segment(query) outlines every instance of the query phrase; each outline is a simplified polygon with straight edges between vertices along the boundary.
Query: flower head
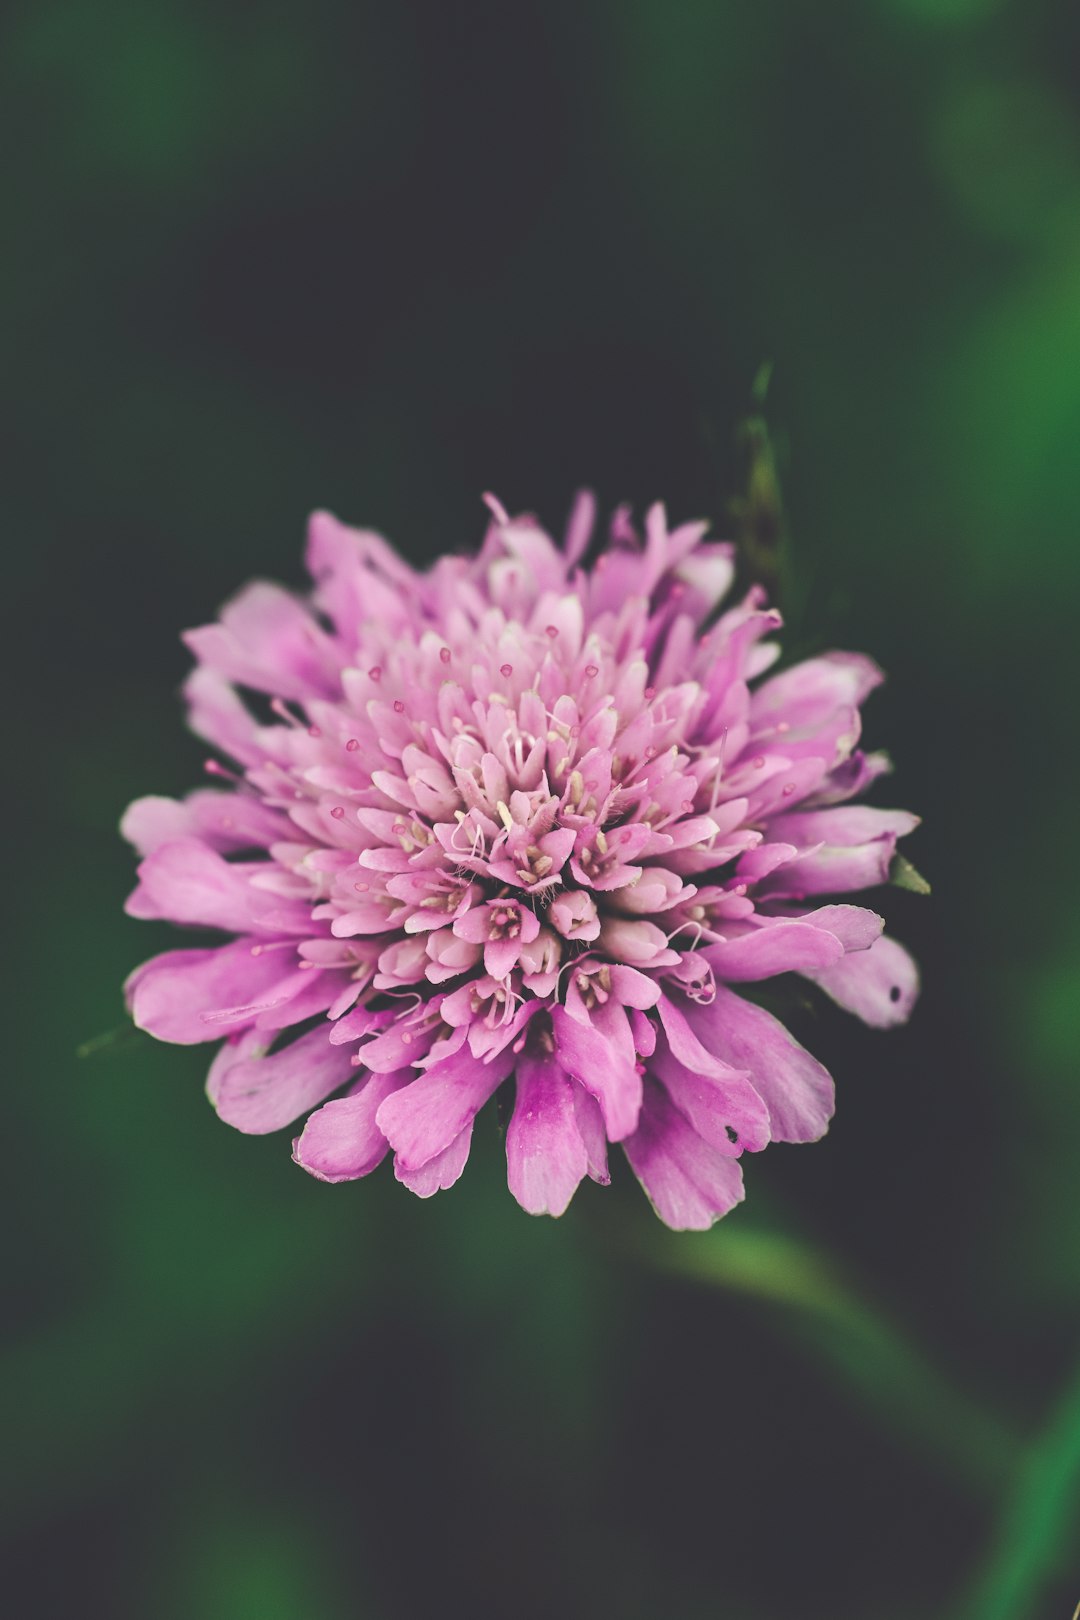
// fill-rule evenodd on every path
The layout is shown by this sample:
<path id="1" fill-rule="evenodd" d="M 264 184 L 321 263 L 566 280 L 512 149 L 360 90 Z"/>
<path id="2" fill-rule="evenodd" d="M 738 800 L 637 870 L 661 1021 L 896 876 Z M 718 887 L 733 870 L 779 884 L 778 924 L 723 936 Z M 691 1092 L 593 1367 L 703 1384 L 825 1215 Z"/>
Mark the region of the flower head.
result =
<path id="1" fill-rule="evenodd" d="M 461 1176 L 477 1113 L 502 1085 L 514 1087 L 506 1144 L 510 1190 L 528 1212 L 561 1214 L 584 1176 L 607 1182 L 609 1144 L 620 1144 L 663 1221 L 676 1228 L 705 1228 L 742 1198 L 741 1156 L 770 1142 L 820 1138 L 834 1107 L 829 1073 L 740 987 L 784 972 L 803 974 L 868 1023 L 885 1027 L 907 1017 L 918 989 L 914 965 L 874 912 L 836 898 L 885 881 L 896 843 L 916 818 L 853 802 L 888 764 L 859 750 L 860 704 L 882 677 L 867 657 L 831 652 L 770 676 L 781 619 L 757 591 L 721 610 L 734 578 L 733 552 L 694 522 L 670 530 L 662 506 L 650 509 L 640 538 L 623 509 L 590 567 L 594 502 L 579 496 L 561 548 L 529 517 L 510 518 L 497 502 L 477 558 L 446 557 L 417 574 L 381 539 L 319 512 L 310 521 L 307 560 L 316 587 L 309 601 L 256 582 L 186 640 L 198 663 L 185 688 L 193 729 L 233 763 L 208 767 L 228 784 L 177 800 L 144 797 L 129 808 L 122 829 L 143 857 L 128 912 L 235 935 L 216 947 L 171 951 L 137 968 L 126 987 L 134 1022 L 165 1041 L 222 1041 L 207 1088 L 222 1118 L 245 1132 L 271 1132 L 308 1117 L 293 1147 L 297 1163 L 326 1181 L 363 1177 L 392 1150 L 396 1177 L 425 1198 Z"/>

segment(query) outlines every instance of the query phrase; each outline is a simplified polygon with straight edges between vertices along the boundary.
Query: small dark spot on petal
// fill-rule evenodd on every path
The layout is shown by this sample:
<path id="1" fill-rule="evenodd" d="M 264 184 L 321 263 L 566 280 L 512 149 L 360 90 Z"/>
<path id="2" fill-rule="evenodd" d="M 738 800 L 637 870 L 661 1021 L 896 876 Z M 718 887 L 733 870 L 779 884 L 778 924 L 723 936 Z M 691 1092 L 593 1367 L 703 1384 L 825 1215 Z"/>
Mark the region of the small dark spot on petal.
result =
<path id="1" fill-rule="evenodd" d="M 725 1125 L 725 1131 L 730 1142 L 735 1143 L 738 1141 L 738 1134 L 734 1128 L 729 1125 Z"/>
<path id="2" fill-rule="evenodd" d="M 901 998 L 902 992 L 900 987 L 894 984 L 890 989 L 889 994 L 890 1000 L 894 1003 L 899 1002 Z"/>

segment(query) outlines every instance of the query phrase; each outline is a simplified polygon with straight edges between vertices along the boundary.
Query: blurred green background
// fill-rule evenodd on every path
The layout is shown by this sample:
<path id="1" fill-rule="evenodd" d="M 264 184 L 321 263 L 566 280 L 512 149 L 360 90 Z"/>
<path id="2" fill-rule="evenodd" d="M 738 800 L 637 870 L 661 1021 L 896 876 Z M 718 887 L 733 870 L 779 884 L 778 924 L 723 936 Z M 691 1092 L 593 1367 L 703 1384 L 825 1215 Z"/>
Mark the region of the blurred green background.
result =
<path id="1" fill-rule="evenodd" d="M 1042 1431 L 1077 1362 L 1080 1315 L 1080 880 L 1077 873 L 1076 614 L 1080 567 L 1080 9 L 1059 0 L 548 0 L 543 4 L 33 0 L 7 6 L 0 26 L 7 541 L 12 915 L 4 1238 L 9 1334 L 0 1364 L 7 1613 L 207 1620 L 404 1620 L 435 1614 L 694 1620 L 899 1620 L 943 1616 L 1067 1620 L 1080 1593 L 1080 1515 L 1067 1466 L 1051 1479 L 1022 1441 Z M 628 1173 L 607 1193 L 587 1185 L 562 1222 L 530 1221 L 509 1198 L 493 1121 L 458 1188 L 422 1205 L 380 1172 L 369 1182 L 330 1189 L 290 1165 L 287 1138 L 245 1139 L 219 1124 L 201 1091 L 208 1053 L 123 1038 L 76 1059 L 79 1043 L 123 1026 L 119 981 L 173 935 L 121 915 L 133 868 L 115 825 L 129 798 L 198 784 L 204 751 L 184 732 L 176 691 L 188 664 L 177 636 L 256 573 L 299 585 L 303 520 L 314 505 L 384 531 L 415 561 L 480 538 L 484 488 L 559 525 L 576 487 L 718 520 L 744 477 L 733 435 L 764 359 L 794 541 L 793 646 L 871 650 L 891 677 L 868 711 L 869 741 L 892 750 L 899 772 L 877 797 L 926 816 L 909 853 L 935 884 L 932 900 L 892 891 L 880 904 L 924 965 L 925 995 L 911 1027 L 883 1037 L 821 1010 L 800 1029 L 840 1083 L 837 1123 L 815 1149 L 776 1148 L 748 1166 L 749 1202 L 709 1238 L 663 1239 Z M 782 1247 L 792 1239 L 835 1257 L 850 1303 L 831 1317 L 812 1265 Z M 947 1381 L 935 1390 L 860 1313 L 881 1310 Z M 681 1267 L 736 1281 L 701 1287 Z M 1000 1415 L 982 1429 L 964 1400 Z"/>

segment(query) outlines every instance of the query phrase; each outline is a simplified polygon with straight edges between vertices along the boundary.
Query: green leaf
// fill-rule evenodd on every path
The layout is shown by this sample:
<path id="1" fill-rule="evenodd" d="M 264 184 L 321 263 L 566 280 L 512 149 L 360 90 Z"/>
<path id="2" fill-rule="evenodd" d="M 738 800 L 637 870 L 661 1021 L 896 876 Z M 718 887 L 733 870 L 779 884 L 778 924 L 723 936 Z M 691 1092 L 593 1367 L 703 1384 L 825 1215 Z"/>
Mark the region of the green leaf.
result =
<path id="1" fill-rule="evenodd" d="M 125 1048 L 137 1043 L 142 1043 L 146 1038 L 145 1033 L 129 1022 L 123 1026 L 101 1033 L 82 1042 L 76 1049 L 76 1056 L 80 1059 L 86 1059 L 120 1048 Z"/>
<path id="2" fill-rule="evenodd" d="M 928 895 L 932 892 L 930 884 L 904 856 L 895 854 L 890 867 L 889 880 L 894 886 L 921 895 Z"/>

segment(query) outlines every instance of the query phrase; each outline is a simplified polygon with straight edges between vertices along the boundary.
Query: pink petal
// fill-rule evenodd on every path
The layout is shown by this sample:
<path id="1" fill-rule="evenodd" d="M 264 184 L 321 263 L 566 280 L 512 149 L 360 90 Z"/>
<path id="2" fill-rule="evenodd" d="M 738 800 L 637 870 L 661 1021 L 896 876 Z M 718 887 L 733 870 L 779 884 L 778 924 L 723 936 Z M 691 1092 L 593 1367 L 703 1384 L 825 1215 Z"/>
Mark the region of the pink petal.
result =
<path id="1" fill-rule="evenodd" d="M 813 972 L 827 968 L 844 954 L 844 948 L 839 939 L 827 930 L 819 929 L 804 921 L 759 918 L 760 926 L 711 946 L 701 952 L 712 968 L 718 979 L 733 982 L 754 981 L 790 971 Z"/>
<path id="2" fill-rule="evenodd" d="M 558 1216 L 564 1212 L 589 1167 L 588 1154 L 577 1123 L 574 1099 L 575 1088 L 555 1058 L 522 1057 L 518 1062 L 516 1078 L 516 1103 L 506 1136 L 509 1190 L 528 1213 Z"/>
<path id="3" fill-rule="evenodd" d="M 480 945 L 488 941 L 491 923 L 491 912 L 487 906 L 481 905 L 472 907 L 456 919 L 452 926 L 453 933 L 459 938 L 469 943 Z"/>
<path id="4" fill-rule="evenodd" d="M 133 801 L 121 820 L 121 834 L 143 855 L 147 855 L 163 844 L 194 836 L 216 852 L 227 853 L 268 846 L 280 838 L 288 824 L 281 815 L 250 794 L 201 790 L 188 795 L 182 802 L 162 796 L 149 796 Z"/>
<path id="5" fill-rule="evenodd" d="M 796 812 L 776 817 L 770 824 L 770 837 L 787 840 L 801 846 L 821 843 L 832 848 L 853 848 L 887 837 L 895 840 L 913 831 L 919 824 L 920 818 L 908 812 L 882 809 L 859 804 L 832 808 Z"/>
<path id="6" fill-rule="evenodd" d="M 338 997 L 344 984 L 349 982 L 347 974 L 301 969 L 290 986 L 282 986 L 282 992 L 287 988 L 291 991 L 287 999 L 282 995 L 277 1005 L 259 1009 L 255 1018 L 255 1028 L 266 1033 L 281 1031 L 319 1014 L 327 1014 L 332 1002 Z"/>
<path id="7" fill-rule="evenodd" d="M 384 1099 L 414 1078 L 413 1070 L 406 1069 L 389 1074 L 371 1075 L 346 1097 L 331 1100 L 310 1115 L 303 1131 L 293 1144 L 293 1159 L 318 1179 L 334 1182 L 356 1179 L 368 1174 L 382 1161 L 390 1146 L 376 1123 L 376 1112 Z"/>
<path id="8" fill-rule="evenodd" d="M 198 666 L 185 681 L 183 691 L 188 707 L 188 724 L 194 733 L 237 762 L 251 766 L 262 762 L 263 754 L 256 740 L 256 723 L 239 696 L 225 678 L 214 670 Z"/>
<path id="9" fill-rule="evenodd" d="M 835 767 L 824 780 L 819 789 L 803 804 L 808 808 L 818 808 L 841 803 L 863 792 L 879 777 L 891 771 L 892 765 L 888 755 L 880 752 L 868 755 L 857 749 L 850 757 Z"/>
<path id="10" fill-rule="evenodd" d="M 328 1038 L 332 1044 L 354 1043 L 371 1030 L 383 1028 L 394 1015 L 390 1012 L 373 1012 L 366 1004 L 353 1008 L 338 1019 L 329 1032 Z"/>
<path id="11" fill-rule="evenodd" d="M 587 1173 L 592 1180 L 602 1185 L 609 1185 L 611 1177 L 608 1168 L 607 1139 L 601 1110 L 595 1098 L 578 1083 L 574 1082 L 573 1089 L 576 1123 L 586 1150 L 587 1160 Z"/>
<path id="12" fill-rule="evenodd" d="M 888 937 L 883 936 L 867 950 L 847 955 L 839 962 L 826 970 L 806 974 L 826 991 L 832 999 L 873 1027 L 888 1028 L 905 1022 L 910 1015 L 919 992 L 919 978 L 917 966 L 909 954 L 900 944 Z"/>
<path id="13" fill-rule="evenodd" d="M 804 920 L 811 922 L 814 926 L 825 929 L 839 939 L 846 952 L 866 950 L 880 937 L 884 924 L 883 918 L 871 909 L 847 904 L 839 904 L 819 907 L 805 915 Z"/>
<path id="14" fill-rule="evenodd" d="M 890 868 L 895 851 L 895 838 L 887 837 L 847 849 L 822 847 L 792 861 L 765 881 L 758 892 L 764 897 L 801 899 L 819 894 L 832 895 L 851 893 L 883 885 L 888 881 Z"/>
<path id="15" fill-rule="evenodd" d="M 221 1118 L 247 1134 L 266 1134 L 285 1127 L 336 1090 L 354 1073 L 347 1049 L 329 1044 L 326 1028 L 319 1027 L 272 1054 L 242 1058 L 226 1067 L 216 1082 L 216 1107 Z"/>
<path id="16" fill-rule="evenodd" d="M 576 564 L 585 553 L 592 535 L 596 516 L 596 501 L 593 491 L 583 489 L 576 495 L 567 526 L 564 542 L 564 551 L 568 568 Z"/>
<path id="17" fill-rule="evenodd" d="M 248 880 L 248 869 L 227 862 L 198 839 L 185 838 L 157 847 L 138 867 L 139 884 L 125 906 L 130 915 L 146 918 L 167 918 L 171 921 L 238 932 L 301 934 L 311 933 L 311 907 L 303 902 L 291 901 L 254 887 Z"/>
<path id="18" fill-rule="evenodd" d="M 766 878 L 778 868 L 797 858 L 799 851 L 794 844 L 770 841 L 761 844 L 739 856 L 736 868 L 738 877 L 743 880 L 756 883 Z"/>
<path id="19" fill-rule="evenodd" d="M 174 799 L 158 796 L 147 796 L 134 801 L 124 813 L 120 826 L 121 835 L 142 855 L 147 855 L 161 844 L 194 834 L 193 819 L 186 805 Z"/>
<path id="20" fill-rule="evenodd" d="M 436 1028 L 431 1022 L 418 1028 L 410 1022 L 407 1008 L 361 1049 L 364 1066 L 375 1072 L 387 1073 L 414 1065 L 426 1056 L 435 1038 Z M 358 1027 L 361 1021 L 358 1017 L 350 1027 Z M 386 1014 L 377 1014 L 380 1022 Z"/>
<path id="21" fill-rule="evenodd" d="M 622 1006 L 637 1009 L 647 1009 L 655 1006 L 660 998 L 660 986 L 652 979 L 635 969 L 623 964 L 614 964 L 609 968 L 613 995 Z"/>
<path id="22" fill-rule="evenodd" d="M 778 817 L 771 823 L 770 836 L 793 840 L 804 852 L 764 881 L 760 892 L 766 896 L 802 898 L 809 895 L 848 893 L 886 883 L 898 838 L 910 832 L 919 824 L 919 818 L 902 811 L 880 810 L 860 804 L 801 812 Z"/>
<path id="23" fill-rule="evenodd" d="M 454 1185 L 464 1170 L 470 1150 L 473 1123 L 472 1118 L 449 1145 L 418 1168 L 407 1169 L 398 1157 L 395 1161 L 395 1178 L 418 1196 L 425 1199 Z"/>
<path id="24" fill-rule="evenodd" d="M 217 948 L 170 951 L 151 959 L 135 970 L 125 985 L 125 994 L 135 1025 L 162 1040 L 188 1045 L 220 1039 L 224 1033 L 249 1026 L 260 1012 L 278 1005 L 301 987 L 302 981 L 296 973 L 295 947 L 291 942 L 285 950 L 261 948 L 254 955 L 250 938 Z"/>
<path id="25" fill-rule="evenodd" d="M 600 944 L 604 953 L 625 964 L 637 967 L 658 967 L 672 963 L 677 958 L 667 947 L 667 937 L 659 927 L 650 921 L 638 919 L 632 920 L 609 915 L 603 919 L 600 935 Z"/>
<path id="26" fill-rule="evenodd" d="M 637 1057 L 647 1058 L 655 1051 L 657 1036 L 655 1023 L 647 1018 L 642 1011 L 633 1008 L 628 1015 L 631 1029 L 631 1039 Z"/>
<path id="27" fill-rule="evenodd" d="M 520 955 L 521 947 L 520 941 L 516 939 L 488 940 L 484 948 L 484 964 L 486 973 L 496 980 L 503 980 L 516 963 Z"/>
<path id="28" fill-rule="evenodd" d="M 669 1096 L 701 1137 L 722 1154 L 736 1156 L 745 1150 L 758 1151 L 766 1146 L 770 1138 L 768 1109 L 744 1070 L 737 1070 L 722 1062 L 703 1046 L 679 1009 L 664 996 L 659 1004 L 665 1039 L 660 1042 L 649 1064 L 650 1072 L 662 1080 Z"/>
<path id="29" fill-rule="evenodd" d="M 474 1057 L 466 1045 L 449 1057 L 437 1063 L 410 1084 L 386 1099 L 378 1109 L 377 1122 L 394 1149 L 400 1171 L 416 1171 L 450 1146 L 513 1068 L 516 1056 L 505 1050 L 487 1064 Z"/>
<path id="30" fill-rule="evenodd" d="M 660 1218 L 674 1230 L 706 1230 L 744 1197 L 741 1171 L 738 1161 L 720 1153 L 703 1141 L 658 1085 L 647 1086 L 639 1127 L 623 1144 L 628 1160 Z"/>
<path id="31" fill-rule="evenodd" d="M 336 697 L 341 692 L 337 672 L 341 662 L 330 640 L 303 603 L 278 586 L 259 580 L 242 590 L 222 611 L 219 622 L 187 631 L 182 638 L 200 663 L 239 684 L 301 702 L 312 697 Z"/>
<path id="32" fill-rule="evenodd" d="M 597 1099 L 603 1115 L 609 1141 L 621 1141 L 636 1128 L 641 1103 L 642 1081 L 635 1067 L 595 1026 L 580 1023 L 569 1015 L 564 1007 L 556 1006 L 552 1009 L 552 1027 L 560 1061 L 565 1070 Z"/>
<path id="33" fill-rule="evenodd" d="M 205 1085 L 206 1095 L 216 1109 L 223 1079 L 228 1070 L 236 1063 L 243 1059 L 261 1054 L 266 1049 L 266 1041 L 252 1028 L 229 1035 L 215 1055 L 207 1074 Z"/>
<path id="34" fill-rule="evenodd" d="M 756 1091 L 767 1105 L 772 1139 L 779 1141 L 802 1142 L 817 1140 L 825 1133 L 834 1108 L 834 1084 L 827 1070 L 798 1043 L 775 1017 L 733 992 L 718 985 L 715 1000 L 709 1005 L 688 1004 L 684 1014 L 706 1048 L 730 1065 L 748 1072 Z"/>
<path id="35" fill-rule="evenodd" d="M 415 590 L 416 576 L 379 535 L 347 526 L 329 512 L 317 511 L 309 519 L 306 562 L 317 585 L 316 597 L 320 606 L 331 618 L 350 649 L 357 645 L 364 623 L 376 618 L 395 625 L 408 619 L 408 602 L 399 587 L 410 593 Z"/>
<path id="36" fill-rule="evenodd" d="M 752 711 L 755 729 L 784 719 L 791 731 L 801 734 L 825 724 L 838 708 L 858 707 L 884 678 L 880 668 L 870 659 L 862 655 L 843 652 L 832 652 L 802 662 L 763 683 L 753 694 Z"/>

